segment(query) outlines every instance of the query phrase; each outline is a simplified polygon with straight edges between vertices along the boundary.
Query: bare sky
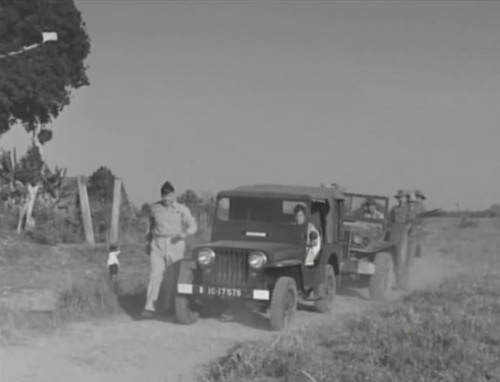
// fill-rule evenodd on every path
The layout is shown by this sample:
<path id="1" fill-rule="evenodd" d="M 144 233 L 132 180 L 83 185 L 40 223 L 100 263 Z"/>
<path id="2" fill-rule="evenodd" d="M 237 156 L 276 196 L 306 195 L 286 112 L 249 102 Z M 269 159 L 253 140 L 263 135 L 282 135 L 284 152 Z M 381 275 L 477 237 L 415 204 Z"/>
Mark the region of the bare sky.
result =
<path id="1" fill-rule="evenodd" d="M 500 200 L 500 2 L 472 1 L 411 2 L 269 1 L 133 1 L 77 0 L 93 44 L 88 62 L 91 86 L 77 91 L 71 104 L 53 124 L 54 138 L 45 149 L 51 165 L 65 165 L 71 174 L 90 174 L 101 165 L 109 166 L 116 175 L 122 177 L 134 203 L 157 200 L 161 183 L 169 178 L 177 188 L 214 191 L 243 184 L 267 182 L 311 185 L 336 182 L 353 191 L 393 195 L 398 188 L 422 188 L 429 195 L 429 207 L 454 208 L 457 201 L 463 208 L 486 208 Z M 18 128 L 2 137 L 2 147 L 25 146 L 29 138 Z"/>

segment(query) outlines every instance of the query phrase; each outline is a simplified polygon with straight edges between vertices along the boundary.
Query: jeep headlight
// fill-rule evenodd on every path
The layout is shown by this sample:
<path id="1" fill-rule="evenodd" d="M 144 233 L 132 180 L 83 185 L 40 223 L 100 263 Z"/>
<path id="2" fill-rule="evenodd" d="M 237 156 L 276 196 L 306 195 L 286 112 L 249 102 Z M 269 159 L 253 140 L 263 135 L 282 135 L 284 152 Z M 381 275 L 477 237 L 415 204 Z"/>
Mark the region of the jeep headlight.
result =
<path id="1" fill-rule="evenodd" d="M 213 260 L 215 257 L 215 253 L 211 249 L 205 248 L 199 251 L 197 256 L 197 260 L 200 265 L 205 266 L 209 265 Z"/>
<path id="2" fill-rule="evenodd" d="M 267 257 L 264 253 L 260 252 L 251 252 L 249 256 L 248 262 L 251 268 L 256 269 L 260 269 L 264 267 L 267 262 Z"/>

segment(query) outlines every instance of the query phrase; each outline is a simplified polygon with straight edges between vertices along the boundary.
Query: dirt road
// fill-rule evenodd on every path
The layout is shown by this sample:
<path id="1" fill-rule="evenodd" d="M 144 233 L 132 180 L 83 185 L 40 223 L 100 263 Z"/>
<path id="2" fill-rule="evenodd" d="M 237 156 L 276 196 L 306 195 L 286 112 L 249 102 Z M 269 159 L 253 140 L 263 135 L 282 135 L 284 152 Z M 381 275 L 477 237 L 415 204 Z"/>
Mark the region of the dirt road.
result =
<path id="1" fill-rule="evenodd" d="M 53 336 L 39 339 L 21 346 L 1 348 L 0 382 L 34 381 L 39 382 L 98 382 L 159 381 L 166 382 L 193 381 L 196 374 L 205 363 L 224 355 L 234 344 L 261 337 L 272 337 L 277 334 L 267 330 L 266 323 L 247 316 L 236 316 L 234 322 L 221 322 L 215 319 L 204 319 L 192 326 L 183 326 L 170 321 L 134 321 L 127 317 L 106 321 L 78 324 L 70 327 Z M 336 307 L 332 313 L 327 316 L 304 310 L 300 311 L 294 323 L 296 325 L 322 320 L 340 320 L 345 313 L 362 313 L 376 304 L 366 299 L 366 290 L 345 289 L 338 295 Z M 417 280 L 419 286 L 427 286 L 447 275 L 453 273 L 447 261 L 426 260 L 417 262 Z"/>

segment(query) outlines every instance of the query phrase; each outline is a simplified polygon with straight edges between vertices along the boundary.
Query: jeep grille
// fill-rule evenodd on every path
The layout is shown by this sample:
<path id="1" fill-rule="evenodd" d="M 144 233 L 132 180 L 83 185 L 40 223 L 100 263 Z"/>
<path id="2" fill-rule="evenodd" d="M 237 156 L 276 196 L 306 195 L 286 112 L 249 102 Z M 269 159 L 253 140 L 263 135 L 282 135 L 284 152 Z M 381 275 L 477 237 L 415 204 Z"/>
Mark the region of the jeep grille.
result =
<path id="1" fill-rule="evenodd" d="M 240 250 L 216 250 L 215 260 L 210 274 L 207 281 L 212 285 L 229 286 L 246 286 L 249 273 L 248 257 L 249 253 L 248 251 Z"/>

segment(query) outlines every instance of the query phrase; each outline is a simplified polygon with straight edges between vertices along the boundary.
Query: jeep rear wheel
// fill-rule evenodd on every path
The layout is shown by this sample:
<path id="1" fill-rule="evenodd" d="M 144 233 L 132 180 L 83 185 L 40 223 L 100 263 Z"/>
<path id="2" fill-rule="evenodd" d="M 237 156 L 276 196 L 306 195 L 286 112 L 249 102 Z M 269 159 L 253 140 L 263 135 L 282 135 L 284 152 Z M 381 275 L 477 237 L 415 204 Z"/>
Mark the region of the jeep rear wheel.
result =
<path id="1" fill-rule="evenodd" d="M 374 300 L 386 300 L 393 286 L 394 280 L 394 264 L 392 256 L 386 252 L 380 252 L 376 254 L 374 262 L 375 272 L 370 278 L 369 289 L 370 298 Z"/>
<path id="2" fill-rule="evenodd" d="M 318 289 L 317 294 L 323 297 L 322 299 L 314 302 L 315 309 L 321 313 L 328 313 L 332 310 L 336 292 L 336 278 L 333 266 L 327 263 L 325 270 L 325 280 Z"/>
<path id="3" fill-rule="evenodd" d="M 175 301 L 175 307 L 176 317 L 178 322 L 185 325 L 189 325 L 193 324 L 198 321 L 199 317 L 199 312 L 195 308 L 192 303 L 191 299 L 183 296 L 176 296 Z"/>
<path id="4" fill-rule="evenodd" d="M 280 277 L 274 285 L 270 307 L 270 319 L 271 329 L 277 331 L 283 329 L 286 325 L 290 323 L 297 308 L 298 300 L 297 288 L 295 280 L 289 277 Z"/>

